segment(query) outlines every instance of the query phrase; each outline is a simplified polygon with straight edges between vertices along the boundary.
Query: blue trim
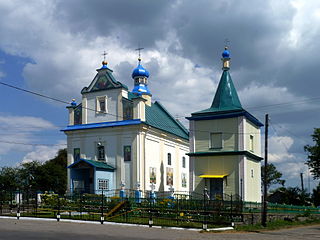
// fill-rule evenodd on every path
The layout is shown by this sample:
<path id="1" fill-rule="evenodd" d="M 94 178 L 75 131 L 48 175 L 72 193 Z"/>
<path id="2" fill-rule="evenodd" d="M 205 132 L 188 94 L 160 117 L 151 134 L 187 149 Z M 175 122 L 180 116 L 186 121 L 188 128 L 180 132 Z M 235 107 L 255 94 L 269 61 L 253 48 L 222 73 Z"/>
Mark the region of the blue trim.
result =
<path id="1" fill-rule="evenodd" d="M 213 113 L 194 114 L 193 113 L 191 117 L 186 117 L 186 119 L 191 120 L 205 120 L 218 119 L 231 118 L 240 116 L 244 116 L 250 121 L 257 126 L 260 127 L 264 126 L 260 121 L 248 112 L 244 110 L 242 111 L 222 112 L 218 112 L 211 114 Z"/>
<path id="2" fill-rule="evenodd" d="M 119 126 L 136 125 L 140 124 L 143 122 L 139 119 L 135 119 L 131 120 L 118 121 L 108 122 L 94 123 L 86 124 L 74 125 L 70 125 L 65 128 L 60 131 L 62 131 L 66 132 L 67 131 L 82 130 L 100 128 L 115 127 Z"/>

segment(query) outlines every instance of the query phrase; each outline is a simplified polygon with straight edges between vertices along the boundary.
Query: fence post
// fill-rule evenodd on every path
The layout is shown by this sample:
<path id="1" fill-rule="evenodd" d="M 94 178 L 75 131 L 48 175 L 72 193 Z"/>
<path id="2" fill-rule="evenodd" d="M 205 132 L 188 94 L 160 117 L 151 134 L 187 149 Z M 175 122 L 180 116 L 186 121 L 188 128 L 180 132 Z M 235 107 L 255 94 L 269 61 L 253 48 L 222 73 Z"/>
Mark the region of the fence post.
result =
<path id="1" fill-rule="evenodd" d="M 102 187 L 102 190 L 101 199 L 102 197 L 101 202 L 101 218 L 100 219 L 102 225 L 104 222 L 104 196 L 103 189 Z"/>
<path id="2" fill-rule="evenodd" d="M 230 198 L 231 202 L 230 209 L 230 213 L 231 225 L 233 226 L 234 225 L 233 220 L 233 201 L 232 192 L 231 194 L 231 200 Z"/>
<path id="3" fill-rule="evenodd" d="M 19 221 L 20 215 L 20 189 L 18 189 L 18 196 L 17 200 L 18 198 L 17 212 L 17 218 Z"/>
<path id="4" fill-rule="evenodd" d="M 60 198 L 58 193 L 58 206 L 57 219 L 58 223 L 60 220 L 60 216 L 61 218 L 60 213 Z"/>
<path id="5" fill-rule="evenodd" d="M 208 192 L 207 194 L 207 189 L 205 186 L 204 190 L 203 199 L 203 228 L 202 226 L 203 230 L 207 231 L 208 226 L 207 225 L 207 220 L 206 216 L 207 212 L 207 204 L 206 199 Z"/>

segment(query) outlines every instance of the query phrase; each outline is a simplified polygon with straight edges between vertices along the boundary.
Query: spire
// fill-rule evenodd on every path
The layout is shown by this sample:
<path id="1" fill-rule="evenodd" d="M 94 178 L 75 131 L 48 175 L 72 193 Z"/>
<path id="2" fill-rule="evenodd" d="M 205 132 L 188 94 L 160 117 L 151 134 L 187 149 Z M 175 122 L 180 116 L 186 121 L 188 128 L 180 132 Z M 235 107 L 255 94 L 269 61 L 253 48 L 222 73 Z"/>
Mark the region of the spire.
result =
<path id="1" fill-rule="evenodd" d="M 222 52 L 223 71 L 213 102 L 211 106 L 211 109 L 215 109 L 215 111 L 221 111 L 238 110 L 242 109 L 242 106 L 239 99 L 237 92 L 235 88 L 230 74 L 228 70 L 230 69 L 229 65 L 230 57 L 230 52 L 229 52 L 227 47 L 225 47 L 225 49 L 223 53 Z"/>

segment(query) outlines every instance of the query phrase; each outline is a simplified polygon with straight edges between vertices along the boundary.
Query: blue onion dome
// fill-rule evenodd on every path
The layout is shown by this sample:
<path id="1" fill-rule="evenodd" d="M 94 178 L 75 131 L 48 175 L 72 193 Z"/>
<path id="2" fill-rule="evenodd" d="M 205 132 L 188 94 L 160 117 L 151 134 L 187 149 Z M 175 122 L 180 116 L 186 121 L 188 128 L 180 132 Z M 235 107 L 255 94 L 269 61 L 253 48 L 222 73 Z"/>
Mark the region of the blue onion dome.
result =
<path id="1" fill-rule="evenodd" d="M 225 47 L 225 49 L 222 54 L 222 57 L 225 58 L 229 58 L 230 56 L 230 52 L 229 52 L 227 47 Z"/>
<path id="2" fill-rule="evenodd" d="M 137 59 L 139 60 L 139 63 L 137 67 L 133 70 L 132 74 L 132 78 L 134 78 L 139 76 L 140 77 L 147 77 L 147 78 L 149 77 L 149 73 L 141 64 L 141 59 Z"/>
<path id="3" fill-rule="evenodd" d="M 71 105 L 72 107 L 76 107 L 77 105 L 76 101 L 74 100 L 76 99 L 72 99 Z"/>

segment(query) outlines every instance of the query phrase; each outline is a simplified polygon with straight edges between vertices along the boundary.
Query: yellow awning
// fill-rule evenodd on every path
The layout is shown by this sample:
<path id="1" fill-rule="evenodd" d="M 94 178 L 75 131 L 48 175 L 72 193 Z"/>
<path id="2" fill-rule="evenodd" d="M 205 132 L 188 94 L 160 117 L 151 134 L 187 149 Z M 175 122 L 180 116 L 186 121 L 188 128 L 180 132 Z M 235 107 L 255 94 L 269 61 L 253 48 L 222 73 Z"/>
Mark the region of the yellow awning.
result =
<path id="1" fill-rule="evenodd" d="M 203 178 L 223 178 L 228 175 L 201 175 L 198 177 Z"/>

